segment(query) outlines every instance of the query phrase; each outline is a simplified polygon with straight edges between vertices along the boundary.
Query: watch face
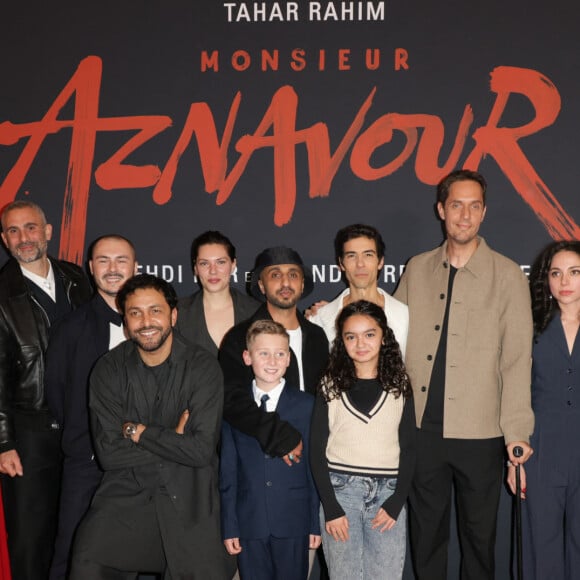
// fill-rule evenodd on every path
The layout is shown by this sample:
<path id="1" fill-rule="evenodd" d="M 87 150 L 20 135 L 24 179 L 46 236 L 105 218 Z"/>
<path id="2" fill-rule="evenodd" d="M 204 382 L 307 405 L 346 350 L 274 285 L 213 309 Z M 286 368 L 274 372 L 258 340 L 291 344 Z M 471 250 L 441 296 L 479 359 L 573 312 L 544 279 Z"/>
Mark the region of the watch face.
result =
<path id="1" fill-rule="evenodd" d="M 135 424 L 128 424 L 125 429 L 125 433 L 127 436 L 131 436 L 135 434 L 137 430 L 137 428 Z"/>

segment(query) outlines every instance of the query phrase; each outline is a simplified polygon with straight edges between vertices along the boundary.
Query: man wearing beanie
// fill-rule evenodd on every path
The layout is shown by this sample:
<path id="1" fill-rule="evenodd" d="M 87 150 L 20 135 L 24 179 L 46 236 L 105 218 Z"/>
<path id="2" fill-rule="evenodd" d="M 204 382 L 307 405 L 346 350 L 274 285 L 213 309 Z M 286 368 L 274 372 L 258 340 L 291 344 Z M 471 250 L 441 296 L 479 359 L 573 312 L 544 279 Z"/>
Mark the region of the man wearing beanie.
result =
<path id="1" fill-rule="evenodd" d="M 313 291 L 313 280 L 311 272 L 304 264 L 299 254 L 292 249 L 284 247 L 267 248 L 258 255 L 252 275 L 250 289 L 253 296 L 265 302 L 251 318 L 233 327 L 224 338 L 219 353 L 219 359 L 224 376 L 225 393 L 224 406 L 224 419 L 237 429 L 257 439 L 264 451 L 273 456 L 282 457 L 288 465 L 301 460 L 302 444 L 300 433 L 287 422 L 281 420 L 276 413 L 267 413 L 257 407 L 248 388 L 253 378 L 252 369 L 244 364 L 242 354 L 246 347 L 246 333 L 253 321 L 265 319 L 273 320 L 283 325 L 290 336 L 291 362 L 286 374 L 287 384 L 299 386 L 301 390 L 314 393 L 328 358 L 328 344 L 324 331 L 319 327 L 309 322 L 297 309 L 298 301 Z"/>

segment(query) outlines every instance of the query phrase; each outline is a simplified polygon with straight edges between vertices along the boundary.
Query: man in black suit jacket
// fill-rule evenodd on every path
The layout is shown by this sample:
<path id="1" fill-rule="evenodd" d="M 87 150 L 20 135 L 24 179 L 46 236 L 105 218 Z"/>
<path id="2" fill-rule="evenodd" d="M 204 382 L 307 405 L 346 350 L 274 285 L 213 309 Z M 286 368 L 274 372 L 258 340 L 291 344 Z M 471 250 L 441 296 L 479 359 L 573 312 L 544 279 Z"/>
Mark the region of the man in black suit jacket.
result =
<path id="1" fill-rule="evenodd" d="M 281 420 L 276 413 L 266 413 L 258 408 L 249 393 L 247 386 L 253 380 L 252 370 L 243 363 L 242 354 L 246 347 L 246 332 L 254 320 L 272 319 L 283 325 L 290 335 L 291 361 L 286 376 L 288 384 L 314 394 L 328 357 L 328 343 L 324 330 L 310 322 L 296 309 L 299 298 L 309 295 L 313 288 L 313 279 L 310 270 L 304 266 L 302 259 L 296 251 L 284 246 L 265 249 L 257 258 L 251 281 L 251 294 L 265 302 L 251 318 L 233 327 L 224 338 L 218 355 L 224 376 L 225 395 L 224 404 L 224 417 L 234 428 L 257 439 L 264 451 L 270 455 L 280 457 L 289 465 L 294 461 L 299 462 L 302 454 L 302 440 L 299 432 L 287 422 Z"/>
<path id="2" fill-rule="evenodd" d="M 66 577 L 73 535 L 91 500 L 102 476 L 102 471 L 95 460 L 90 431 L 87 396 L 89 375 L 98 358 L 125 339 L 121 315 L 117 312 L 116 299 L 117 293 L 127 279 L 136 273 L 137 265 L 133 243 L 119 235 L 106 235 L 97 239 L 91 246 L 89 266 L 97 290 L 91 301 L 82 306 L 63 319 L 52 331 L 47 354 L 46 379 L 46 394 L 49 407 L 54 416 L 63 427 L 62 444 L 64 459 L 58 526 L 55 549 L 50 571 L 50 580 L 62 580 Z"/>

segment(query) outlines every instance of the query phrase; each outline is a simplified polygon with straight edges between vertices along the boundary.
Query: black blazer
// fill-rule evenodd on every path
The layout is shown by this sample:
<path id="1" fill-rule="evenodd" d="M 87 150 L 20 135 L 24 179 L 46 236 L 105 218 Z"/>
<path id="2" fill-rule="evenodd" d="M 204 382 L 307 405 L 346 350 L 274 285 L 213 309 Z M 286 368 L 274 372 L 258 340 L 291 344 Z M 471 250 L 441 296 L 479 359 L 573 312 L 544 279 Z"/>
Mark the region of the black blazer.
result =
<path id="1" fill-rule="evenodd" d="M 253 321 L 264 319 L 273 320 L 265 303 L 249 319 L 233 327 L 225 336 L 219 352 L 219 360 L 224 376 L 224 418 L 235 428 L 246 434 L 256 438 L 266 453 L 281 457 L 296 447 L 301 439 L 300 433 L 289 424 L 279 418 L 278 413 L 265 413 L 256 406 L 247 388 L 253 379 L 252 369 L 244 364 L 242 354 L 246 347 L 246 333 Z M 302 314 L 298 312 L 299 323 L 302 330 L 302 362 L 305 390 L 314 394 L 327 362 L 329 349 L 326 336 L 322 328 L 309 322 Z M 299 385 L 299 372 L 296 357 L 291 350 L 291 362 L 285 376 L 288 385 Z"/>
<path id="2" fill-rule="evenodd" d="M 192 295 L 180 299 L 178 303 L 178 314 L 176 328 L 185 338 L 193 344 L 198 345 L 206 349 L 217 358 L 218 354 L 218 348 L 215 344 L 209 333 L 206 322 L 203 307 L 203 291 L 199 291 Z M 230 288 L 230 292 L 232 297 L 234 310 L 234 325 L 238 324 L 252 316 L 260 305 L 258 301 L 251 297 L 238 291 L 234 288 Z"/>
<path id="3" fill-rule="evenodd" d="M 52 414 L 63 427 L 62 448 L 67 457 L 90 460 L 94 453 L 90 435 L 90 426 L 88 408 L 88 381 L 91 370 L 98 359 L 109 350 L 110 333 L 109 322 L 121 323 L 121 317 L 107 305 L 97 292 L 90 302 L 83 305 L 60 321 L 51 331 L 46 357 L 45 389 L 48 406 Z"/>

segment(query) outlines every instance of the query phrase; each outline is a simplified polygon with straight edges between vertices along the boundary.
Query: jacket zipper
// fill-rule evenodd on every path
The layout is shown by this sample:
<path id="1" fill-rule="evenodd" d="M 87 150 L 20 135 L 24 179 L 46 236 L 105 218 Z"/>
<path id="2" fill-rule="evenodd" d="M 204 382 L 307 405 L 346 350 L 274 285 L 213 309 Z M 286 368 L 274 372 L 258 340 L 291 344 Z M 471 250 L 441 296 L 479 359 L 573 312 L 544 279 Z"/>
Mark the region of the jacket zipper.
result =
<path id="1" fill-rule="evenodd" d="M 31 298 L 40 309 L 44 315 L 45 318 L 48 326 L 49 329 L 51 325 L 50 320 L 45 310 L 42 306 L 32 294 L 29 294 Z"/>

